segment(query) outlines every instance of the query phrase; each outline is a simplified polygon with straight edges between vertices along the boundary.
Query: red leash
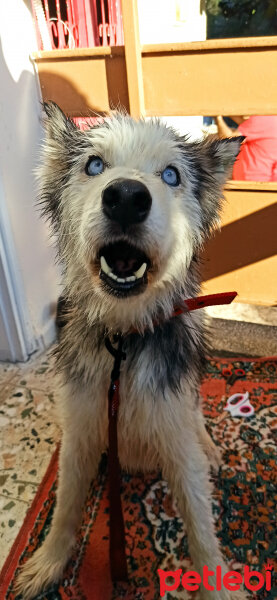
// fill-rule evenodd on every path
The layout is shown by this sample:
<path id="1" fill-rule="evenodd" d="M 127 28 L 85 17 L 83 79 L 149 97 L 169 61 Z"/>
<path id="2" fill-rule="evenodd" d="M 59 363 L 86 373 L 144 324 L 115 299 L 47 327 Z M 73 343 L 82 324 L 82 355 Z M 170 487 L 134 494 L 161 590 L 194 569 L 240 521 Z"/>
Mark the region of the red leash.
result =
<path id="1" fill-rule="evenodd" d="M 111 353 L 114 358 L 114 364 L 111 376 L 111 382 L 108 397 L 109 436 L 108 469 L 110 509 L 110 564 L 111 576 L 113 581 L 126 581 L 128 577 L 127 570 L 127 563 L 125 549 L 125 539 L 124 524 L 120 493 L 120 467 L 118 455 L 117 422 L 117 418 L 120 398 L 119 395 L 119 383 L 121 362 L 127 357 L 123 351 L 123 338 L 121 334 L 116 334 L 113 339 L 113 343 L 117 343 L 117 347 L 114 347 L 108 337 L 105 338 L 105 343 L 107 350 Z M 202 296 L 185 300 L 184 306 L 174 310 L 172 318 L 186 312 L 213 305 L 217 305 L 230 304 L 238 294 L 235 292 L 222 293 Z"/>
<path id="2" fill-rule="evenodd" d="M 118 455 L 117 423 L 117 419 L 119 404 L 119 382 L 121 361 L 126 359 L 126 354 L 122 351 L 123 341 L 123 337 L 119 334 L 114 337 L 114 343 L 118 342 L 117 349 L 112 345 L 108 337 L 104 339 L 107 350 L 111 353 L 114 358 L 114 366 L 111 375 L 111 382 L 108 395 L 109 441 L 108 462 L 109 497 L 110 509 L 110 565 L 111 577 L 113 581 L 126 581 L 128 577 L 127 574 L 127 564 L 125 550 L 125 537 L 124 524 L 120 493 L 120 467 Z"/>

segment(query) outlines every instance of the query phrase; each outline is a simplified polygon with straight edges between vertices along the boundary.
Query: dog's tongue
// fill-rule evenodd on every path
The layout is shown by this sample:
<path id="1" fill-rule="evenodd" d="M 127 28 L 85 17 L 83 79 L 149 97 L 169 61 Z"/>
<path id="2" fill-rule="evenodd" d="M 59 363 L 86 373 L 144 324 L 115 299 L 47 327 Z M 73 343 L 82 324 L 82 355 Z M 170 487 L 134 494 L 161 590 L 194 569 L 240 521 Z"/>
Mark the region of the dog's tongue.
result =
<path id="1" fill-rule="evenodd" d="M 114 262 L 114 270 L 118 273 L 126 274 L 126 273 L 135 271 L 137 263 L 137 259 L 133 258 L 129 258 L 127 259 L 116 259 Z"/>

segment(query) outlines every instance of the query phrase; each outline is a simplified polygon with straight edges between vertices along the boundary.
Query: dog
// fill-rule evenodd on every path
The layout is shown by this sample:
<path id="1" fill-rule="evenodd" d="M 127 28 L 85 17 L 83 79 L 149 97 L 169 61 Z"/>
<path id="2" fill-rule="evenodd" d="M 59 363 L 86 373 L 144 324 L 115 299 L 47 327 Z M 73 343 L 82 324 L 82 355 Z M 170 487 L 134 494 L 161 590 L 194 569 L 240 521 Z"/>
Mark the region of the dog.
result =
<path id="1" fill-rule="evenodd" d="M 50 531 L 43 544 L 23 566 L 18 579 L 18 591 L 28 600 L 61 578 L 75 543 L 75 536 L 90 483 L 96 475 L 102 452 L 106 450 L 108 425 L 107 396 L 113 362 L 105 347 L 105 335 L 120 332 L 124 339 L 126 358 L 121 367 L 118 442 L 120 465 L 130 471 L 161 469 L 177 502 L 181 514 L 186 523 L 190 554 L 197 571 L 201 572 L 205 564 L 214 572 L 219 564 L 223 572 L 227 571 L 214 530 L 210 497 L 209 464 L 218 462 L 218 451 L 206 431 L 199 398 L 199 386 L 205 360 L 205 329 L 202 311 L 188 312 L 172 318 L 174 308 L 200 293 L 199 257 L 203 244 L 218 224 L 225 181 L 231 173 L 242 139 L 238 137 L 191 142 L 158 120 L 135 120 L 119 111 L 85 131 L 81 131 L 53 102 L 44 106 L 46 137 L 39 172 L 40 195 L 44 214 L 49 218 L 58 241 L 58 253 L 63 269 L 65 319 L 60 332 L 56 358 L 61 387 L 59 407 L 62 436 L 57 502 Z M 203 588 L 200 593 L 201 600 L 227 600 L 244 598 L 243 592 L 209 591 Z"/>

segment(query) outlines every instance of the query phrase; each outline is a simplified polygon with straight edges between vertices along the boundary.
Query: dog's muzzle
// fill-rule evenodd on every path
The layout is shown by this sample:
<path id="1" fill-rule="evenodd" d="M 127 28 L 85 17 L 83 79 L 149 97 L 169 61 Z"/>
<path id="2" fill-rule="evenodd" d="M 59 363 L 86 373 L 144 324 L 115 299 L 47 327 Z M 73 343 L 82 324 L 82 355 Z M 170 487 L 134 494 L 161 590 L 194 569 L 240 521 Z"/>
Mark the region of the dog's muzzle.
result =
<path id="1" fill-rule="evenodd" d="M 119 179 L 112 182 L 109 186 L 104 189 L 102 196 L 102 206 L 105 217 L 121 226 L 122 232 L 126 232 L 129 226 L 141 223 L 146 219 L 150 211 L 152 203 L 152 199 L 149 191 L 145 185 L 140 181 L 129 179 Z"/>
<path id="2" fill-rule="evenodd" d="M 100 263 L 100 271 L 99 276 L 103 283 L 104 290 L 111 295 L 123 298 L 132 295 L 142 293 L 148 284 L 147 271 L 150 266 L 150 260 L 144 252 L 129 242 L 120 239 L 116 242 L 107 244 L 98 251 L 98 259 Z M 150 192 L 142 182 L 135 180 L 122 178 L 111 182 L 102 192 L 102 209 L 109 222 L 117 228 L 117 235 L 121 233 L 129 233 L 132 240 L 132 230 L 144 222 L 149 214 L 152 203 Z"/>

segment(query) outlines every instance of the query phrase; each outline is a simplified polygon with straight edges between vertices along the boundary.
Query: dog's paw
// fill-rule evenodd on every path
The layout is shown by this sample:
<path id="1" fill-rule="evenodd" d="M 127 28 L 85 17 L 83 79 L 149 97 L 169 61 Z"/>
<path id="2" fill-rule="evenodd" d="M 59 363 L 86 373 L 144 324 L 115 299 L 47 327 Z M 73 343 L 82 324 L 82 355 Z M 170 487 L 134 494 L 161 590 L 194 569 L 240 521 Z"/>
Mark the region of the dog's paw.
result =
<path id="1" fill-rule="evenodd" d="M 60 555 L 60 558 L 55 551 L 52 555 L 43 544 L 34 554 L 21 568 L 14 587 L 16 593 L 22 595 L 23 600 L 30 600 L 36 597 L 41 592 L 46 590 L 50 586 L 58 582 L 61 578 L 67 561 L 66 557 Z"/>

